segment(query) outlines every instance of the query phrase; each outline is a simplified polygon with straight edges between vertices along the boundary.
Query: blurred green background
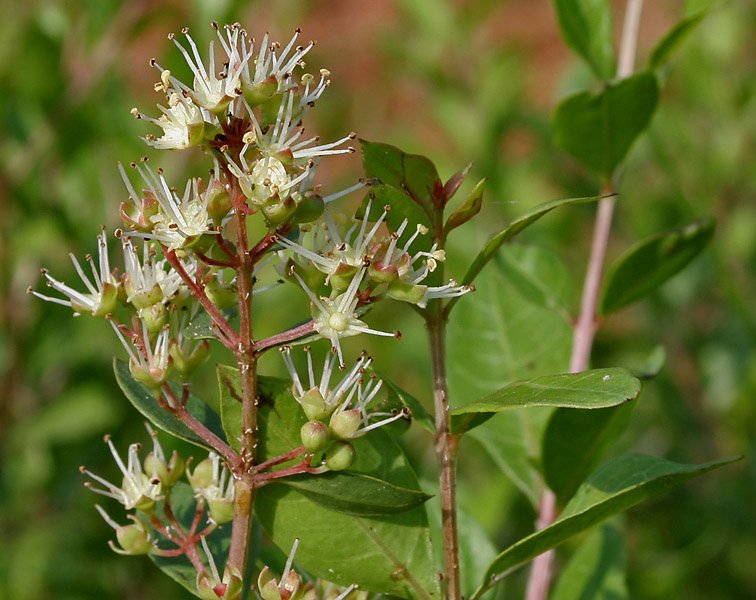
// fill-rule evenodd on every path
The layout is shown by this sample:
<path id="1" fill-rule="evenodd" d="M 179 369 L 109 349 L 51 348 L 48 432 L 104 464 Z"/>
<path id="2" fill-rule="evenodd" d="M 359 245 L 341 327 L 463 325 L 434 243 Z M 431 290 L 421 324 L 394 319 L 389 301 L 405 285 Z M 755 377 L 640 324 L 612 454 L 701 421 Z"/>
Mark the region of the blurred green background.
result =
<path id="1" fill-rule="evenodd" d="M 106 548 L 112 533 L 92 508 L 96 497 L 83 489 L 78 464 L 113 478 L 115 470 L 101 437 L 110 432 L 120 449 L 145 436 L 141 421 L 112 381 L 111 356 L 122 352 L 105 323 L 86 318 L 72 319 L 67 309 L 31 299 L 26 287 L 40 287 L 39 267 L 46 266 L 63 281 L 75 281 L 67 252 L 93 252 L 99 224 L 115 227 L 118 203 L 126 197 L 115 165 L 151 153 L 138 138 L 149 130 L 128 114 L 133 105 L 153 115 L 155 72 L 146 65 L 152 55 L 181 72 L 178 54 L 164 35 L 188 24 L 198 40 L 210 40 L 209 21 L 239 21 L 254 35 L 267 31 L 283 41 L 296 26 L 319 43 L 308 59 L 312 67 L 328 66 L 334 81 L 309 126 L 327 139 L 351 132 L 433 157 L 444 178 L 473 161 L 472 179 L 490 178 L 482 225 L 465 225 L 451 242 L 460 258 L 450 264 L 454 275 L 494 229 L 542 200 L 597 193 L 597 183 L 550 143 L 549 116 L 558 99 L 589 82 L 588 74 L 561 43 L 551 6 L 547 1 L 441 0 L 311 1 L 152 0 L 0 1 L 0 270 L 0 599 L 179 598 L 183 593 L 144 558 L 120 558 Z M 649 132 L 631 153 L 609 254 L 612 258 L 638 239 L 710 214 L 719 220 L 714 243 L 695 263 L 650 298 L 606 320 L 597 338 L 593 361 L 599 366 L 636 364 L 659 343 L 667 348 L 667 364 L 659 378 L 646 386 L 623 446 L 685 462 L 702 462 L 729 455 L 746 454 L 740 463 L 674 490 L 627 516 L 630 598 L 731 599 L 756 594 L 756 470 L 752 458 L 756 449 L 756 205 L 756 5 L 745 0 L 728 2 L 713 12 L 684 46 L 666 77 L 661 105 Z M 530 529 L 535 514 L 484 455 L 471 444 L 461 467 L 463 505 L 479 517 L 499 548 Z M 582 206 L 548 216 L 521 239 L 559 253 L 577 282 L 582 276 L 594 209 Z M 375 342 L 381 368 L 424 401 L 429 401 L 423 331 L 408 310 L 399 317 L 404 341 Z M 683 1 L 646 2 L 640 45 L 641 58 L 682 14 Z M 359 177 L 359 156 L 322 163 L 321 181 L 336 188 Z M 200 156 L 167 155 L 159 159 L 174 182 L 207 169 Z M 278 296 L 260 302 L 271 313 L 266 330 L 299 320 L 304 302 L 282 303 Z M 407 442 L 421 469 L 428 457 L 421 437 Z M 393 316 L 393 309 L 377 307 L 372 324 Z M 281 373 L 277 357 L 265 361 L 266 372 Z M 523 576 L 518 573 L 509 589 L 516 593 Z M 471 496 L 485 499 L 485 506 L 471 504 Z M 205 393 L 214 393 L 211 376 Z"/>

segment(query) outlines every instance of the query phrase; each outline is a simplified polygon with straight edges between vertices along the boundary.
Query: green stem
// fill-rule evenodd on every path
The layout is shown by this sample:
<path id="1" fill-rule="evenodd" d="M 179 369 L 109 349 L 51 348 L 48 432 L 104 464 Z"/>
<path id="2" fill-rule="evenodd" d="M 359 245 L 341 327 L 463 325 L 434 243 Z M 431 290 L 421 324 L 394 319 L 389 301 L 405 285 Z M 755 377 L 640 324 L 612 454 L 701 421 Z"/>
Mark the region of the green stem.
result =
<path id="1" fill-rule="evenodd" d="M 231 541 L 227 566 L 244 574 L 249 548 L 255 492 L 253 472 L 257 454 L 257 410 L 258 406 L 257 389 L 257 356 L 255 352 L 253 337 L 252 320 L 253 281 L 252 274 L 254 263 L 250 256 L 246 228 L 246 215 L 238 209 L 235 216 L 237 231 L 237 260 L 236 277 L 238 290 L 239 324 L 238 344 L 234 350 L 240 377 L 242 409 L 241 453 L 242 471 L 235 473 L 235 516 L 232 524 Z M 244 203 L 244 197 L 236 179 L 230 177 L 232 199 L 240 203 Z"/>
<path id="2" fill-rule="evenodd" d="M 434 307 L 428 309 L 426 322 L 431 358 L 436 427 L 435 447 L 439 472 L 439 485 L 442 513 L 443 547 L 447 600 L 461 600 L 459 553 L 456 507 L 456 470 L 459 436 L 451 433 L 449 429 L 449 405 L 446 369 L 446 320 L 443 315 L 440 301 L 436 301 Z"/>

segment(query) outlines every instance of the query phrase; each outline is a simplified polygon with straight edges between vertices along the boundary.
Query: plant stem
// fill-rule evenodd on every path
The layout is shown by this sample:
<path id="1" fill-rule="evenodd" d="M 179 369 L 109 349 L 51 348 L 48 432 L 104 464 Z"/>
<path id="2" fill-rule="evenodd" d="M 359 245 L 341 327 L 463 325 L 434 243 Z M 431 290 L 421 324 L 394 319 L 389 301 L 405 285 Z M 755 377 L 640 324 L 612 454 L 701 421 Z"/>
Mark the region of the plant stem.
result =
<path id="1" fill-rule="evenodd" d="M 449 429 L 449 406 L 446 370 L 446 321 L 440 308 L 440 302 L 436 302 L 436 310 L 429 310 L 426 322 L 431 358 L 436 426 L 435 447 L 439 472 L 439 485 L 442 509 L 442 521 L 446 594 L 447 600 L 461 600 L 458 535 L 456 513 L 456 466 L 459 436 L 451 433 Z"/>
<path id="2" fill-rule="evenodd" d="M 239 324 L 238 344 L 235 351 L 240 378 L 242 407 L 241 454 L 243 469 L 241 473 L 235 473 L 235 514 L 232 527 L 228 566 L 243 574 L 246 565 L 250 539 L 255 490 L 253 471 L 257 453 L 257 357 L 254 347 L 252 324 L 252 310 L 253 288 L 252 272 L 254 264 L 249 255 L 249 251 L 246 227 L 246 216 L 243 211 L 237 210 L 235 215 L 237 230 L 237 261 L 236 278 L 238 290 Z M 230 178 L 232 199 L 236 204 L 246 202 L 236 179 Z"/>
<path id="3" fill-rule="evenodd" d="M 573 342 L 570 360 L 570 372 L 578 372 L 586 370 L 589 366 L 592 347 L 597 325 L 596 321 L 598 300 L 602 281 L 606 252 L 610 236 L 617 191 L 616 186 L 610 182 L 603 187 L 602 196 L 610 195 L 599 201 L 591 246 L 588 266 L 584 282 L 579 315 L 574 327 Z M 633 73 L 643 0 L 628 0 L 626 6 L 618 59 L 617 79 L 624 79 Z M 554 549 L 534 558 L 526 590 L 526 600 L 546 600 L 551 582 L 554 556 Z M 537 529 L 542 529 L 554 522 L 558 515 L 555 494 L 546 487 L 540 499 Z"/>

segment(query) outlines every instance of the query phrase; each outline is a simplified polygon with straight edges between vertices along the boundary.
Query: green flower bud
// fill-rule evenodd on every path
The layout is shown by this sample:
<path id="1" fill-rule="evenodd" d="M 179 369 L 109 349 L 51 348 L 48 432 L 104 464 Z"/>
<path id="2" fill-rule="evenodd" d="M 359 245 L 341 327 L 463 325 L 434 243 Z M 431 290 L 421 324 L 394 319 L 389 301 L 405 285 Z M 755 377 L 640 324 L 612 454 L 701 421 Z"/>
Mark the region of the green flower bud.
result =
<path id="1" fill-rule="evenodd" d="M 141 309 L 138 312 L 139 316 L 144 322 L 150 335 L 153 336 L 162 330 L 166 324 L 168 319 L 168 312 L 166 306 L 161 303 L 156 303 Z"/>
<path id="2" fill-rule="evenodd" d="M 135 293 L 130 276 L 126 275 L 123 279 L 123 286 L 130 303 L 137 309 L 144 309 L 162 301 L 164 297 L 163 293 L 159 285 L 155 284 L 151 289 Z"/>
<path id="3" fill-rule="evenodd" d="M 211 458 L 206 458 L 198 464 L 192 472 L 187 471 L 187 478 L 191 486 L 194 490 L 206 488 L 212 484 L 213 480 L 213 464 Z"/>
<path id="4" fill-rule="evenodd" d="M 174 339 L 169 346 L 169 353 L 173 361 L 173 365 L 184 378 L 189 375 L 206 360 L 209 355 L 210 348 L 208 340 L 202 340 L 195 348 L 190 351 L 184 351 Z"/>
<path id="5" fill-rule="evenodd" d="M 171 487 L 182 477 L 184 470 L 184 462 L 178 452 L 174 450 L 169 461 L 167 462 L 156 457 L 152 451 L 144 458 L 144 469 L 145 473 L 155 473 L 164 487 Z"/>
<path id="6" fill-rule="evenodd" d="M 318 388 L 314 387 L 307 391 L 299 400 L 305 414 L 310 420 L 321 420 L 328 416 L 329 412 L 324 399 Z"/>
<path id="7" fill-rule="evenodd" d="M 342 293 L 347 289 L 358 269 L 357 267 L 348 264 L 340 263 L 335 272 L 330 275 L 329 280 L 329 284 L 336 293 Z"/>
<path id="8" fill-rule="evenodd" d="M 213 277 L 205 286 L 205 291 L 208 297 L 217 307 L 221 309 L 236 305 L 238 298 L 238 288 L 235 282 L 227 284 L 219 281 L 217 277 Z"/>
<path id="9" fill-rule="evenodd" d="M 208 509 L 212 520 L 219 525 L 232 521 L 235 513 L 233 500 L 230 500 L 223 498 L 213 499 L 208 500 Z"/>
<path id="10" fill-rule="evenodd" d="M 278 89 L 278 80 L 274 75 L 270 75 L 268 78 L 256 84 L 248 85 L 244 85 L 243 92 L 244 97 L 251 106 L 255 107 L 264 103 L 271 99 Z"/>
<path id="11" fill-rule="evenodd" d="M 336 437 L 342 439 L 348 439 L 352 438 L 359 428 L 361 423 L 361 415 L 359 409 L 351 409 L 334 413 L 330 419 L 329 428 L 331 433 Z"/>
<path id="12" fill-rule="evenodd" d="M 325 450 L 330 443 L 330 436 L 328 427 L 320 421 L 314 420 L 305 423 L 300 430 L 300 435 L 302 444 L 307 451 L 311 453 L 316 453 Z"/>
<path id="13" fill-rule="evenodd" d="M 354 461 L 355 457 L 355 451 L 351 443 L 340 441 L 333 444 L 329 450 L 325 453 L 325 465 L 329 470 L 336 471 L 344 470 L 350 467 Z"/>
<path id="14" fill-rule="evenodd" d="M 446 231 L 450 231 L 455 228 L 460 226 L 470 220 L 480 212 L 482 206 L 483 196 L 483 190 L 487 179 L 481 179 L 470 193 L 462 205 L 457 208 L 448 218 L 445 227 Z"/>
<path id="15" fill-rule="evenodd" d="M 149 534 L 139 522 L 135 521 L 133 524 L 121 526 L 116 529 L 116 538 L 124 553 L 130 555 L 144 555 L 149 553 L 153 547 Z"/>
<path id="16" fill-rule="evenodd" d="M 154 367 L 143 366 L 133 360 L 129 360 L 129 367 L 131 375 L 139 382 L 152 389 L 158 389 L 165 383 L 170 373 L 171 362 L 165 369 Z"/>
<path id="17" fill-rule="evenodd" d="M 424 285 L 416 285 L 399 281 L 395 281 L 389 285 L 387 292 L 388 296 L 396 300 L 407 302 L 412 304 L 416 304 L 423 301 L 428 288 Z"/>
<path id="18" fill-rule="evenodd" d="M 281 595 L 276 580 L 268 567 L 264 566 L 259 575 L 257 583 L 260 594 L 264 600 L 281 600 Z"/>
<path id="19" fill-rule="evenodd" d="M 269 226 L 275 227 L 287 221 L 295 211 L 298 206 L 291 196 L 281 200 L 275 196 L 275 201 L 267 203 L 262 207 L 262 212 Z"/>
<path id="20" fill-rule="evenodd" d="M 390 264 L 385 266 L 380 262 L 375 262 L 370 265 L 367 273 L 369 278 L 374 282 L 378 284 L 391 283 L 397 279 L 399 275 L 397 267 Z"/>
<path id="21" fill-rule="evenodd" d="M 212 179 L 205 193 L 205 197 L 207 201 L 207 212 L 214 221 L 219 224 L 232 208 L 231 198 L 227 188 L 217 179 Z"/>

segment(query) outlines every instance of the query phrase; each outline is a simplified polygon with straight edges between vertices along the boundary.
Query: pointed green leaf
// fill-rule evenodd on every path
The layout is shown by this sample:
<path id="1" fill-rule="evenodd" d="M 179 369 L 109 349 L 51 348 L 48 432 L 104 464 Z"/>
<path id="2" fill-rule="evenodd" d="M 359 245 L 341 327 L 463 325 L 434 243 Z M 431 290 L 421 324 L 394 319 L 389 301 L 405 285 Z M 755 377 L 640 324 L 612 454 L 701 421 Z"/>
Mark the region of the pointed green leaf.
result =
<path id="1" fill-rule="evenodd" d="M 555 208 L 566 205 L 598 201 L 599 197 L 560 199 L 540 204 L 527 213 L 514 220 L 501 231 L 490 238 L 469 268 L 463 279 L 463 284 L 471 284 L 483 268 L 496 254 L 503 244 L 509 241 L 527 227 Z"/>
<path id="2" fill-rule="evenodd" d="M 580 410 L 561 407 L 552 414 L 544 435 L 542 454 L 542 468 L 547 483 L 557 496 L 560 504 L 564 504 L 575 492 L 588 475 L 601 463 L 607 451 L 624 431 L 634 408 L 634 403 L 626 403 L 622 405 L 594 410 Z"/>
<path id="3" fill-rule="evenodd" d="M 114 358 L 114 370 L 117 383 L 126 397 L 136 409 L 157 427 L 172 435 L 199 446 L 210 449 L 203 439 L 196 434 L 175 416 L 158 405 L 153 392 L 137 381 L 132 377 L 126 362 Z M 187 411 L 221 439 L 226 440 L 219 416 L 204 402 L 190 393 L 186 406 Z M 181 399 L 181 389 L 172 385 L 177 397 Z"/>
<path id="4" fill-rule="evenodd" d="M 327 473 L 316 476 L 299 476 L 280 480 L 280 484 L 290 487 L 309 499 L 330 509 L 361 517 L 388 515 L 405 511 L 419 506 L 428 500 L 430 496 L 418 490 L 394 485 L 384 480 L 359 473 L 345 471 L 336 473 Z"/>
<path id="5" fill-rule="evenodd" d="M 581 600 L 589 598 L 593 600 L 624 600 L 630 598 L 625 578 L 627 555 L 624 536 L 613 523 L 605 523 L 591 531 L 567 564 L 557 582 L 553 593 L 549 596 L 549 600 Z"/>
<path id="6" fill-rule="evenodd" d="M 296 561 L 312 574 L 343 585 L 359 584 L 361 589 L 404 597 L 434 598 L 439 596 L 425 510 L 422 506 L 388 516 L 370 517 L 338 512 L 319 503 L 287 484 L 281 483 L 260 488 L 256 502 L 256 513 L 261 523 L 278 547 L 287 550 L 295 538 L 301 539 Z M 259 452 L 261 461 L 281 454 L 299 445 L 299 430 L 305 419 L 301 409 L 290 393 L 288 381 L 268 379 L 270 393 L 262 404 Z M 357 455 L 352 470 L 386 482 L 397 487 L 415 491 L 419 486 L 398 445 L 381 430 L 376 430 L 353 442 Z"/>
<path id="7" fill-rule="evenodd" d="M 689 224 L 682 228 L 656 235 L 633 246 L 617 259 L 608 272 L 600 305 L 602 314 L 608 314 L 626 306 L 650 293 L 684 268 L 705 248 L 713 235 L 715 224 L 713 219 L 706 219 Z"/>
<path id="8" fill-rule="evenodd" d="M 452 212 L 448 218 L 444 227 L 446 232 L 448 232 L 464 224 L 477 215 L 481 211 L 483 200 L 483 192 L 487 179 L 484 178 L 478 182 L 462 204 Z"/>
<path id="9" fill-rule="evenodd" d="M 238 390 L 239 386 L 239 374 L 237 369 L 233 367 L 219 364 L 216 368 L 216 372 L 219 388 L 221 418 L 222 426 L 231 447 L 238 452 L 241 448 L 242 416 L 242 406 Z"/>
<path id="10" fill-rule="evenodd" d="M 430 220 L 435 211 L 434 206 L 436 199 L 440 199 L 443 192 L 443 186 L 435 166 L 429 159 L 423 156 L 406 153 L 392 145 L 373 142 L 361 139 L 364 169 L 368 177 L 379 179 L 383 183 L 402 192 L 412 199 L 418 206 L 422 207 Z"/>
<path id="11" fill-rule="evenodd" d="M 424 428 L 431 433 L 436 433 L 435 422 L 433 418 L 424 407 L 422 403 L 382 374 L 377 372 L 376 373 L 384 383 L 390 392 L 394 394 L 403 405 L 410 410 L 411 418 L 416 421 Z"/>
<path id="12" fill-rule="evenodd" d="M 575 157 L 587 167 L 607 180 L 611 178 L 617 166 L 623 161 L 634 141 L 647 126 L 655 110 L 658 100 L 658 85 L 653 73 L 643 72 L 614 83 L 608 83 L 600 93 L 582 92 L 563 100 L 556 109 L 553 119 L 554 142 L 560 148 Z"/>
<path id="13" fill-rule="evenodd" d="M 648 69 L 654 71 L 664 66 L 669 61 L 671 56 L 695 29 L 701 22 L 708 12 L 708 8 L 699 12 L 689 15 L 676 24 L 662 39 L 653 50 L 650 55 L 648 61 Z"/>
<path id="14" fill-rule="evenodd" d="M 541 478 L 533 465 L 534 461 L 530 451 L 533 435 L 532 411 L 508 411 L 497 414 L 489 421 L 471 431 L 467 435 L 479 443 L 487 453 L 498 468 L 507 478 L 528 500 L 535 509 L 539 504 L 542 487 Z"/>
<path id="15" fill-rule="evenodd" d="M 391 207 L 386 217 L 387 226 L 392 231 L 397 231 L 405 219 L 409 222 L 402 239 L 406 241 L 415 231 L 418 224 L 430 229 L 427 234 L 418 236 L 411 248 L 413 252 L 419 250 L 428 251 L 433 243 L 433 237 L 430 232 L 431 222 L 425 211 L 417 204 L 410 199 L 408 195 L 395 187 L 384 184 L 373 184 L 368 195 L 362 205 L 360 210 L 363 215 L 369 198 L 372 200 L 370 218 L 375 221 L 387 205 Z"/>
<path id="16" fill-rule="evenodd" d="M 502 248 L 496 257 L 496 264 L 509 282 L 522 297 L 537 305 L 559 312 L 565 319 L 571 320 L 575 297 L 575 289 L 572 275 L 561 257 L 555 252 L 541 246 L 531 245 L 511 244 Z"/>
<path id="17" fill-rule="evenodd" d="M 582 485 L 556 521 L 551 525 L 520 540 L 499 554 L 490 566 L 483 582 L 470 599 L 475 599 L 500 580 L 513 569 L 561 543 L 570 537 L 604 520 L 610 516 L 626 510 L 680 483 L 737 460 L 732 458 L 700 465 L 686 465 L 644 455 L 624 455 L 607 462 Z"/>
<path id="18" fill-rule="evenodd" d="M 590 409 L 604 408 L 624 403 L 636 397 L 640 390 L 640 382 L 625 369 L 611 368 L 590 370 L 581 373 L 544 376 L 521 382 L 512 383 L 482 399 L 451 411 L 451 430 L 455 433 L 462 433 L 480 424 L 496 413 L 504 410 L 539 406 Z"/>
<path id="19" fill-rule="evenodd" d="M 611 3 L 606 0 L 553 0 L 562 34 L 567 44 L 583 58 L 600 79 L 609 80 L 613 78 L 615 72 L 614 59 Z"/>

